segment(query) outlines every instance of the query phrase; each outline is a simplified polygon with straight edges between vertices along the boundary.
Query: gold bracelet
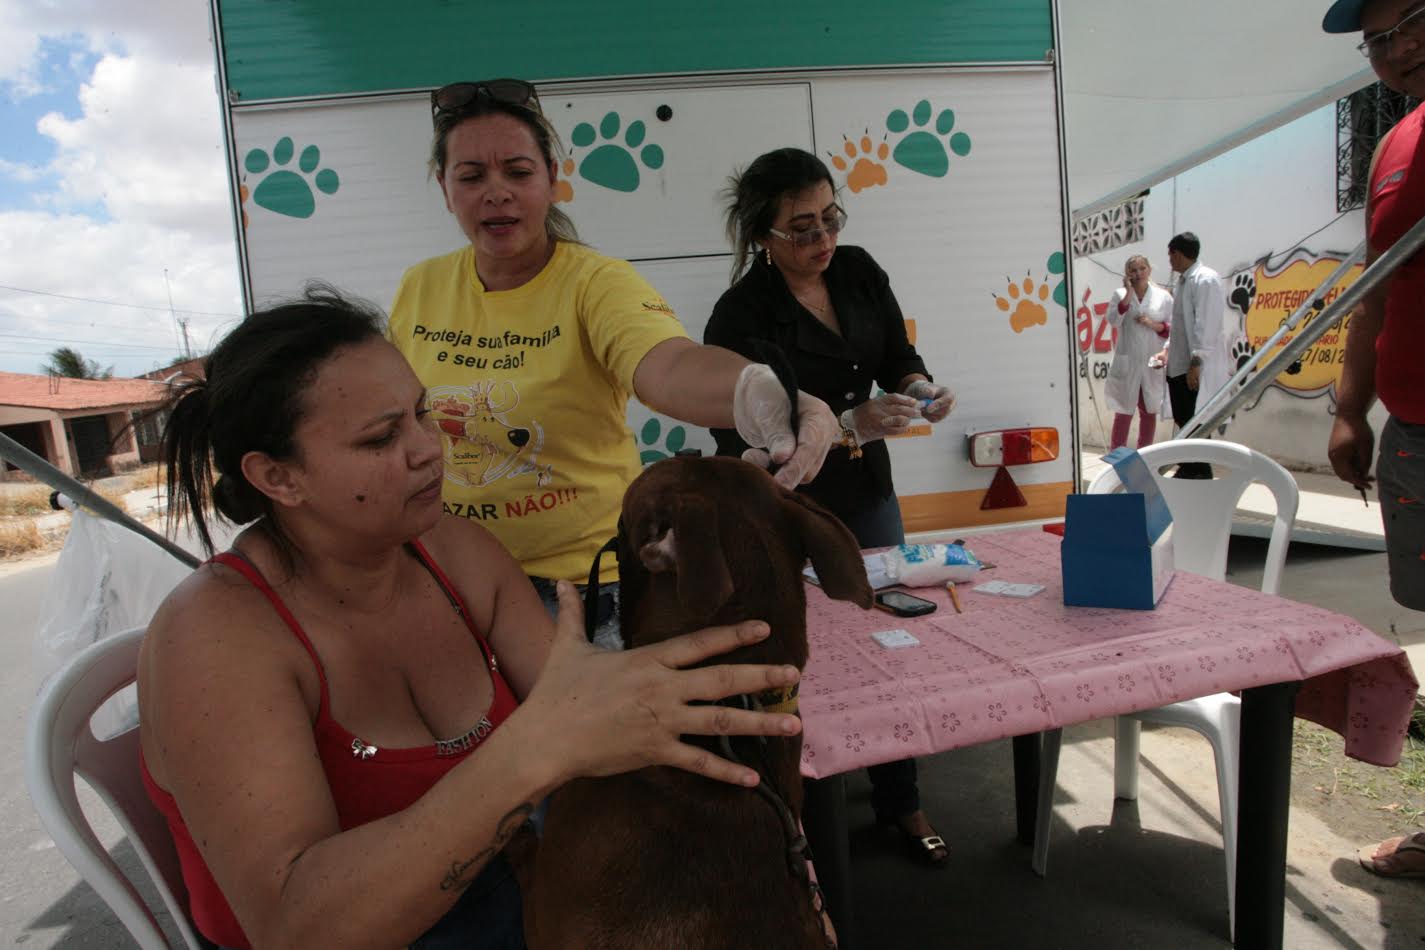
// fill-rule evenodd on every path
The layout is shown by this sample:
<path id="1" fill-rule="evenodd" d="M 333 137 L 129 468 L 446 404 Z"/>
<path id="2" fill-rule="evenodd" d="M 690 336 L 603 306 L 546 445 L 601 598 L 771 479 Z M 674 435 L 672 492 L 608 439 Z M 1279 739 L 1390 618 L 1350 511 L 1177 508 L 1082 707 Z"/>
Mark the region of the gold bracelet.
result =
<path id="1" fill-rule="evenodd" d="M 856 439 L 854 431 L 843 426 L 841 436 L 834 444 L 842 446 L 848 449 L 849 457 L 853 459 L 861 458 L 863 453 Z"/>

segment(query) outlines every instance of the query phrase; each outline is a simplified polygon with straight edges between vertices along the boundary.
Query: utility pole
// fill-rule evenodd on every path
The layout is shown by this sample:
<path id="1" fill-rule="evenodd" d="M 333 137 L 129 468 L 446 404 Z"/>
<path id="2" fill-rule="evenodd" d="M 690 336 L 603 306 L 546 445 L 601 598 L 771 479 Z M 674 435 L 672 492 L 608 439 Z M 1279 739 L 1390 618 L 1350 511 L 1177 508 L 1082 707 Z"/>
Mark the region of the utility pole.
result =
<path id="1" fill-rule="evenodd" d="M 182 352 L 185 360 L 192 358 L 188 334 L 188 318 L 178 318 L 174 309 L 170 282 L 167 268 L 163 269 L 170 313 L 181 335 L 182 345 Z"/>

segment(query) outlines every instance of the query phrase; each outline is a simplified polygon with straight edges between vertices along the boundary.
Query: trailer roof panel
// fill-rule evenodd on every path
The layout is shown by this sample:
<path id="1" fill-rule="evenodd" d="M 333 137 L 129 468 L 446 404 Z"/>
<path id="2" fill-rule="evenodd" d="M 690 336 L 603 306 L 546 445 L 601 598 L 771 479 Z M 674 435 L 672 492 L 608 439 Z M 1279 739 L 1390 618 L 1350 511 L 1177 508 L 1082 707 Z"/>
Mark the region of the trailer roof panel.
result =
<path id="1" fill-rule="evenodd" d="M 239 102 L 359 94 L 435 87 L 454 81 L 512 76 L 532 81 L 784 69 L 972 63 L 1043 62 L 1053 47 L 1050 0 L 901 0 L 873 5 L 845 0 L 800 4 L 744 0 L 690 3 L 674 0 L 655 5 L 627 0 L 549 0 L 525 4 L 496 4 L 446 0 L 305 0 L 301 3 L 266 0 L 217 0 L 229 93 Z"/>

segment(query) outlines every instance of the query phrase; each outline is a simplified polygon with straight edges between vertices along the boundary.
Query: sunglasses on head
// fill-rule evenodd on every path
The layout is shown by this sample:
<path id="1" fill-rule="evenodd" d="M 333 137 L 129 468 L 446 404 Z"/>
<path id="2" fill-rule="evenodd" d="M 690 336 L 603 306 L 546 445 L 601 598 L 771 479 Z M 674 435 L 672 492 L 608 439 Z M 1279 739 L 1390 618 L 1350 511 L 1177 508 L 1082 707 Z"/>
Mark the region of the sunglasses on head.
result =
<path id="1" fill-rule="evenodd" d="M 483 98 L 511 105 L 527 108 L 542 114 L 535 87 L 530 82 L 514 79 L 496 79 L 487 81 L 450 83 L 431 92 L 431 105 L 433 121 L 443 114 L 460 111 Z"/>

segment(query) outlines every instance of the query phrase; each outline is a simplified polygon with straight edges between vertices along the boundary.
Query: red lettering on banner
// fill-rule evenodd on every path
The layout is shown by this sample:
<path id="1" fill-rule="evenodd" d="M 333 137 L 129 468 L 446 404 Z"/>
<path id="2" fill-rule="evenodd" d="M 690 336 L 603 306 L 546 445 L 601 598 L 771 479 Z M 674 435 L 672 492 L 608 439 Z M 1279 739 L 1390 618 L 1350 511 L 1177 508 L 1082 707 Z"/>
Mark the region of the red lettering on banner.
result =
<path id="1" fill-rule="evenodd" d="M 1108 301 L 1089 303 L 1092 292 L 1092 288 L 1086 288 L 1082 296 L 1082 303 L 1076 310 L 1076 336 L 1081 355 L 1086 355 L 1091 352 L 1098 353 L 1109 353 L 1115 349 L 1118 337 L 1118 330 L 1111 325 L 1106 316 L 1109 305 Z"/>
<path id="2" fill-rule="evenodd" d="M 1105 302 L 1094 304 L 1094 313 L 1099 319 L 1098 331 L 1095 336 L 1093 348 L 1095 353 L 1105 353 L 1112 352 L 1115 348 L 1118 335 L 1118 331 L 1107 320 L 1106 315 L 1109 304 Z"/>

